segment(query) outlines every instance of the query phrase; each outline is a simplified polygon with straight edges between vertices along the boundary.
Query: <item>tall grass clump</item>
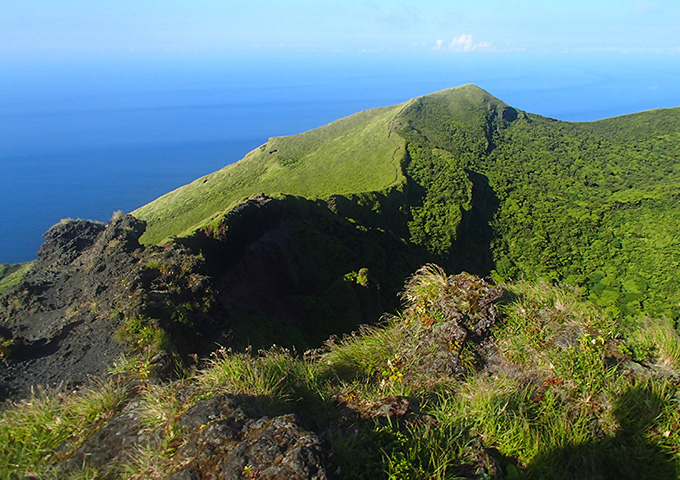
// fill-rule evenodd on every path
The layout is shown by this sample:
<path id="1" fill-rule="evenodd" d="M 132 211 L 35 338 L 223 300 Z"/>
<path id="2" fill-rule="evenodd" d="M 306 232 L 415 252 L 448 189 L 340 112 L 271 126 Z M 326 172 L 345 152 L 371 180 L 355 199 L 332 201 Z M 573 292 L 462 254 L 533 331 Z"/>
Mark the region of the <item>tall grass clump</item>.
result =
<path id="1" fill-rule="evenodd" d="M 339 340 L 333 340 L 327 344 L 327 350 L 320 357 L 320 368 L 324 369 L 326 374 L 334 377 L 341 382 L 354 381 L 360 382 L 366 385 L 380 381 L 385 369 L 395 357 L 399 347 L 403 346 L 407 339 L 404 331 L 400 324 L 394 319 L 390 319 L 379 327 L 364 326 L 356 333 L 345 337 Z"/>
<path id="2" fill-rule="evenodd" d="M 627 344 L 621 350 L 639 360 L 651 360 L 659 365 L 672 371 L 680 371 L 680 336 L 670 320 L 666 318 L 659 319 L 645 319 L 629 328 L 627 334 Z"/>
<path id="3" fill-rule="evenodd" d="M 0 478 L 7 479 L 28 474 L 41 476 L 50 472 L 52 463 L 66 457 L 78 448 L 89 432 L 95 430 L 118 411 L 127 396 L 127 392 L 124 387 L 113 382 L 99 382 L 88 388 L 73 394 L 65 394 L 41 391 L 25 402 L 6 406 L 0 413 Z"/>
<path id="4" fill-rule="evenodd" d="M 253 405 L 259 404 L 265 410 L 284 408 L 287 403 L 304 402 L 321 394 L 322 377 L 317 365 L 306 356 L 302 357 L 287 349 L 275 347 L 265 350 L 254 353 L 249 349 L 244 352 L 234 352 L 225 348 L 215 352 L 205 368 L 197 375 L 197 383 L 203 392 L 245 395 L 253 398 Z"/>

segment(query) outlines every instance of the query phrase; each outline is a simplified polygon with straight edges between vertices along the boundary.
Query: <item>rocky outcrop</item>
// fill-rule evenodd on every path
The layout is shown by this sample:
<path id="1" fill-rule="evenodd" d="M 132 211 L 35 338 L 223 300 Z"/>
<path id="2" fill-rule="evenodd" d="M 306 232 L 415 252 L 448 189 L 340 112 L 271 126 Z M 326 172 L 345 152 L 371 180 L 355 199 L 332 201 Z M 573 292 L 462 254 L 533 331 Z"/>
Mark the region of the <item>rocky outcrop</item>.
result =
<path id="1" fill-rule="evenodd" d="M 411 268 L 411 261 L 401 241 L 378 229 L 359 228 L 323 203 L 292 197 L 277 199 L 258 194 L 227 214 L 217 228 L 198 232 L 192 237 L 161 247 L 139 245 L 146 224 L 130 215 L 116 217 L 107 224 L 81 220 L 64 221 L 48 230 L 37 260 L 23 280 L 0 297 L 0 399 L 26 398 L 36 386 L 72 388 L 105 371 L 124 353 L 144 353 L 149 359 L 157 353 L 165 353 L 153 367 L 160 376 L 172 373 L 172 359 L 200 357 L 221 346 L 266 348 L 273 343 L 303 349 L 318 346 L 332 334 L 343 334 L 378 319 L 385 309 L 383 298 L 395 297 L 397 288 L 386 284 L 386 279 L 402 278 Z"/>
<path id="2" fill-rule="evenodd" d="M 448 375 L 457 376 L 474 367 L 485 357 L 484 352 L 486 345 L 490 340 L 491 329 L 498 317 L 498 310 L 495 302 L 503 296 L 503 290 L 478 277 L 465 272 L 447 277 L 439 267 L 432 265 L 426 265 L 417 272 L 407 284 L 404 296 L 407 301 L 405 314 L 412 319 L 403 327 L 419 341 L 410 343 L 416 348 L 398 353 L 395 358 L 412 366 L 409 374 L 415 376 Z M 424 289 L 430 289 L 429 294 L 423 295 Z M 413 379 L 405 378 L 407 382 Z M 415 295 L 410 292 L 419 292 Z"/>
<path id="3" fill-rule="evenodd" d="M 178 453 L 184 467 L 171 475 L 169 480 L 191 480 L 200 478 L 229 479 L 255 478 L 262 479 L 294 479 L 325 480 L 327 459 L 324 447 L 315 433 L 305 431 L 298 423 L 294 415 L 290 414 L 276 417 L 260 416 L 251 417 L 229 396 L 222 395 L 200 401 L 180 417 L 177 423 L 179 429 L 190 434 L 190 439 Z"/>
<path id="4" fill-rule="evenodd" d="M 126 325 L 141 318 L 147 324 L 172 335 L 173 316 L 181 312 L 180 306 L 199 305 L 210 290 L 209 280 L 200 271 L 200 261 L 185 248 L 174 246 L 166 250 L 141 247 L 138 240 L 145 227 L 145 223 L 129 215 L 113 219 L 108 225 L 82 220 L 63 222 L 51 228 L 33 266 L 20 283 L 0 297 L 0 336 L 7 347 L 0 370 L 0 398 L 23 398 L 39 387 L 60 387 L 71 389 L 86 381 L 88 377 L 103 373 L 126 351 L 150 347 L 135 343 L 134 333 Z M 181 338 L 180 332 L 174 332 L 177 339 Z"/>
<path id="5" fill-rule="evenodd" d="M 328 450 L 317 435 L 302 428 L 294 415 L 266 416 L 248 412 L 247 405 L 249 398 L 218 395 L 197 402 L 174 420 L 172 430 L 151 429 L 144 425 L 142 401 L 132 400 L 113 418 L 81 444 L 79 448 L 65 459 L 55 464 L 55 471 L 64 476 L 83 468 L 89 468 L 100 473 L 100 478 L 118 478 L 124 465 L 130 461 L 130 455 L 144 449 L 158 449 L 168 442 L 177 442 L 182 445 L 173 455 L 171 465 L 164 474 L 154 474 L 154 478 L 164 478 L 168 480 L 222 479 L 227 480 L 244 478 L 306 480 L 327 480 Z"/>

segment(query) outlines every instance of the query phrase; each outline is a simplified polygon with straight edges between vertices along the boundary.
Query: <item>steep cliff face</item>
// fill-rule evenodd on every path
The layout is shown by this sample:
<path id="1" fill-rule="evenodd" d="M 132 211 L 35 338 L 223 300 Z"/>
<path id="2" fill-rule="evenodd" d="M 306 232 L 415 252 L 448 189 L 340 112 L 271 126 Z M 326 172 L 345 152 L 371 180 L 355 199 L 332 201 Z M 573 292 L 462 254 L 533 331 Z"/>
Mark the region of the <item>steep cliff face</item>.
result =
<path id="1" fill-rule="evenodd" d="M 235 344 L 244 346 L 265 347 L 272 343 L 302 349 L 318 346 L 331 335 L 348 333 L 361 324 L 375 322 L 386 309 L 396 306 L 397 281 L 416 268 L 424 252 L 405 244 L 394 235 L 381 229 L 368 227 L 339 214 L 334 206 L 327 202 L 287 196 L 275 198 L 264 195 L 255 195 L 233 210 L 215 227 L 178 241 L 196 251 L 201 251 L 218 292 L 217 301 L 229 319 Z"/>

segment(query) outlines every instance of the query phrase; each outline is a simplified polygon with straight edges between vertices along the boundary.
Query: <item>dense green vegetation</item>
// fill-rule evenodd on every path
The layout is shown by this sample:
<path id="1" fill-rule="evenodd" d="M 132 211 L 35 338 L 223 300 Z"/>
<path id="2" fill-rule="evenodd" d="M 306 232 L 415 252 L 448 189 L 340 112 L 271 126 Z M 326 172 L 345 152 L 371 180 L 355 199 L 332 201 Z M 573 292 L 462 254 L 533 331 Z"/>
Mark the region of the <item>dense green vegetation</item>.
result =
<path id="1" fill-rule="evenodd" d="M 516 122 L 497 133 L 497 147 L 477 167 L 488 176 L 501 204 L 494 223 L 496 234 L 494 249 L 497 271 L 501 276 L 557 279 L 586 287 L 586 293 L 601 305 L 612 307 L 627 315 L 638 315 L 643 312 L 678 317 L 678 283 L 674 273 L 680 253 L 680 244 L 676 235 L 680 214 L 677 199 L 680 183 L 680 112 L 675 110 L 649 112 L 597 122 L 570 124 L 533 116 L 526 122 Z"/>
<path id="2" fill-rule="evenodd" d="M 568 289 L 526 282 L 503 284 L 504 296 L 498 301 L 502 289 L 465 274 L 447 277 L 442 270 L 431 265 L 420 270 L 405 286 L 403 313 L 388 319 L 382 326 L 369 328 L 302 356 L 278 347 L 257 353 L 221 351 L 191 375 L 179 381 L 160 384 L 144 380 L 146 371 L 136 370 L 131 389 L 119 376 L 117 382 L 103 382 L 74 395 L 57 396 L 44 393 L 27 403 L 5 409 L 0 415 L 0 462 L 4 478 L 30 473 L 45 478 L 65 478 L 52 465 L 76 449 L 83 439 L 128 404 L 141 412 L 145 430 L 163 440 L 145 448 L 132 447 L 122 464 L 101 466 L 75 465 L 68 478 L 97 478 L 115 472 L 116 478 L 160 478 L 180 468 L 176 454 L 188 438 L 177 426 L 178 417 L 202 399 L 223 393 L 239 395 L 268 416 L 293 412 L 327 441 L 333 453 L 333 467 L 341 478 L 511 478 L 515 479 L 632 478 L 667 479 L 680 475 L 680 419 L 677 378 L 680 368 L 680 336 L 666 321 L 624 326 L 609 312 Z M 439 331 L 468 331 L 452 344 L 440 343 Z M 481 322 L 492 330 L 486 343 L 474 335 Z M 454 358 L 460 368 L 452 371 L 441 358 Z"/>

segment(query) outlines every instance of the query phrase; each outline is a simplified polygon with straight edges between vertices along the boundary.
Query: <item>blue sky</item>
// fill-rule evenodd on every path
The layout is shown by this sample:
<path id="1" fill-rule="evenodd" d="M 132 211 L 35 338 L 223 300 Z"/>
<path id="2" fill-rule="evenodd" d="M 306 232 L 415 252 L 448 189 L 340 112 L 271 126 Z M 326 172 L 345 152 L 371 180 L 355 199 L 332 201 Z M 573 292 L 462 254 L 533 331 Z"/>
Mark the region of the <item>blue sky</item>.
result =
<path id="1" fill-rule="evenodd" d="M 281 1 L 253 0 L 244 1 L 192 0 L 3 0 L 0 10 L 0 60 L 62 59 L 73 60 L 93 58 L 206 57 L 319 54 L 377 52 L 410 55 L 432 52 L 540 52 L 555 53 L 600 51 L 618 53 L 641 52 L 680 54 L 680 3 L 676 0 L 575 0 L 545 1 L 531 0 L 441 1 L 437 0 L 395 1 L 330 0 L 326 1 L 296 0 Z"/>

